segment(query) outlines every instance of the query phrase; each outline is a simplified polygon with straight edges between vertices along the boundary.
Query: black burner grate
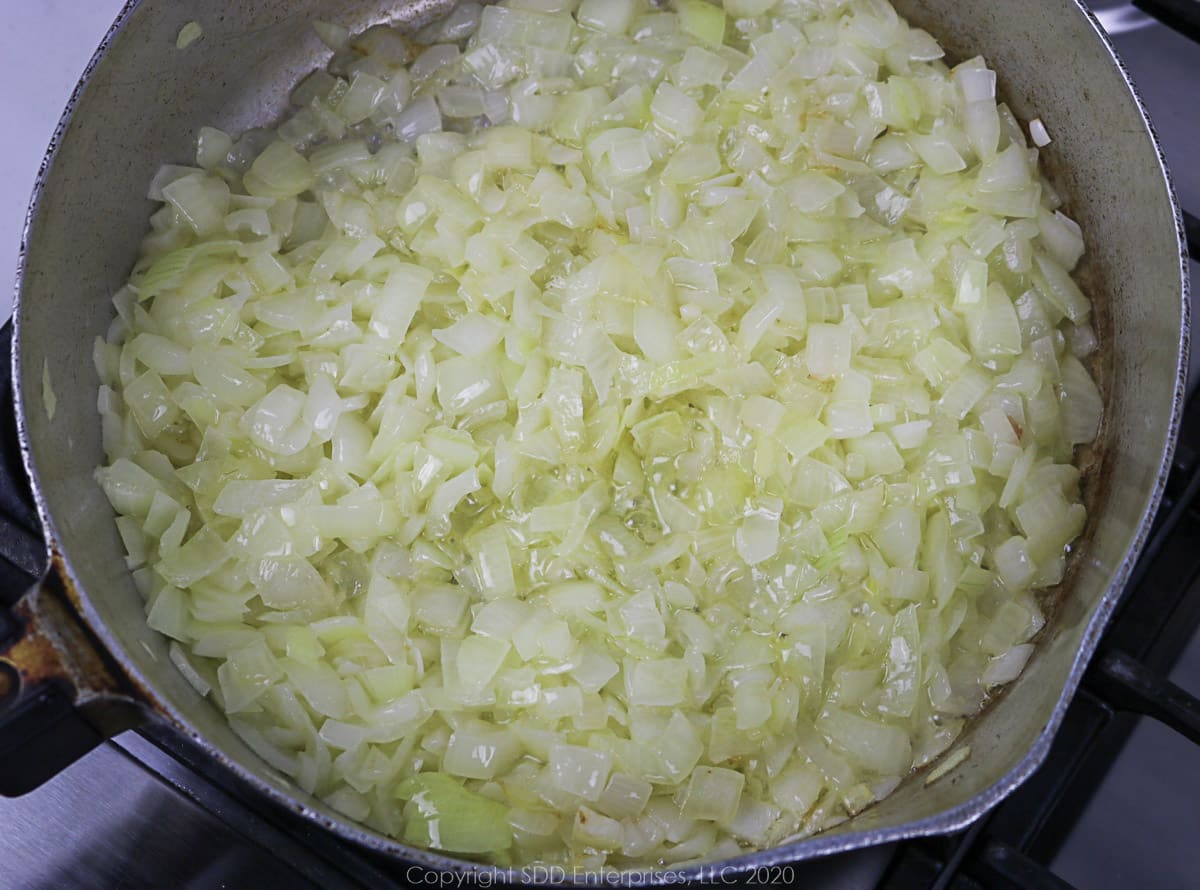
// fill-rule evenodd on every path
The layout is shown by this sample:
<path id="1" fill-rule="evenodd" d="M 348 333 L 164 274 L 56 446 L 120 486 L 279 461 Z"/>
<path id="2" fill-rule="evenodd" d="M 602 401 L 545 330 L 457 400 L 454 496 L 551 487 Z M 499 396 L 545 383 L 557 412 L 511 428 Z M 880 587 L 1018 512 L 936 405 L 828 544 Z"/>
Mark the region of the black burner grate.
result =
<path id="1" fill-rule="evenodd" d="M 1195 41 L 1200 42 L 1200 3 L 1195 0 L 1133 0 L 1133 5 L 1156 18 L 1164 24 Z"/>

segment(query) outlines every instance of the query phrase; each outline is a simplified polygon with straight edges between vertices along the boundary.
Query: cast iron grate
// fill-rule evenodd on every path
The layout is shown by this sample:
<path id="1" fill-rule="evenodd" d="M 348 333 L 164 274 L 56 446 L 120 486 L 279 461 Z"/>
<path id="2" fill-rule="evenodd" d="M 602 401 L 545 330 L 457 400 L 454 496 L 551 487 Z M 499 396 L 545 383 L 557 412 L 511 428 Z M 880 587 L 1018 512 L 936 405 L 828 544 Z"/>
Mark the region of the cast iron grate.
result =
<path id="1" fill-rule="evenodd" d="M 1194 40 L 1200 42 L 1200 4 L 1195 0 L 1133 0 L 1133 5 L 1161 21 L 1165 25 Z"/>

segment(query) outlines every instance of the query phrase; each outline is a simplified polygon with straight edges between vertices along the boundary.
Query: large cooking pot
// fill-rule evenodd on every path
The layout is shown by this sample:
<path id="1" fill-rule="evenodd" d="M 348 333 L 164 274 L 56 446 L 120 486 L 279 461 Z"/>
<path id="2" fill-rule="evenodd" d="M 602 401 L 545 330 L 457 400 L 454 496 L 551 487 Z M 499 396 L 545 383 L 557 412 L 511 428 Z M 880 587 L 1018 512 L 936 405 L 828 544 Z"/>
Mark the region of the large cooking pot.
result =
<path id="1" fill-rule="evenodd" d="M 140 722 L 189 738 L 232 775 L 340 836 L 401 860 L 452 871 L 491 869 L 410 847 L 350 822 L 270 769 L 236 737 L 217 708 L 197 694 L 168 660 L 165 640 L 147 627 L 107 502 L 92 476 L 102 457 L 91 344 L 112 318 L 111 295 L 128 277 L 151 207 L 141 196 L 160 163 L 187 160 L 198 127 L 209 123 L 237 132 L 280 115 L 290 86 L 328 57 L 309 26 L 318 16 L 359 28 L 384 20 L 420 25 L 450 8 L 454 0 L 256 0 L 252 2 L 135 0 L 126 7 L 83 76 L 53 140 L 35 191 L 20 265 L 13 370 L 20 442 L 45 536 L 51 569 L 7 618 L 0 612 L 0 790 L 13 795 L 34 786 L 107 735 Z M 936 36 L 959 59 L 982 53 L 998 72 L 1002 95 L 1021 118 L 1042 117 L 1055 139 L 1044 154 L 1089 247 L 1083 274 L 1094 301 L 1103 348 L 1100 377 L 1107 408 L 1095 469 L 1088 476 L 1091 521 L 1026 671 L 964 733 L 972 754 L 935 785 L 913 775 L 885 800 L 819 836 L 737 858 L 722 865 L 744 870 L 922 834 L 952 831 L 975 819 L 1021 783 L 1039 766 L 1145 537 L 1163 488 L 1183 396 L 1188 320 L 1187 282 L 1179 216 L 1158 145 L 1140 102 L 1094 17 L 1076 0 L 898 0 L 900 11 Z M 184 52 L 175 48 L 176 34 L 191 19 L 203 24 L 204 38 Z"/>

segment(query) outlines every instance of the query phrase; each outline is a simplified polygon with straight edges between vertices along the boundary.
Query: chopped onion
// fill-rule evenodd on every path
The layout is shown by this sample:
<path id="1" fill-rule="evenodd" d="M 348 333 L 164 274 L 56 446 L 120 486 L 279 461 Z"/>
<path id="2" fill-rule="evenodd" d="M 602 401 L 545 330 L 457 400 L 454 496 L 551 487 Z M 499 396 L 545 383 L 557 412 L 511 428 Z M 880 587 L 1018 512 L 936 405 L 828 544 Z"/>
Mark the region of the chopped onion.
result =
<path id="1" fill-rule="evenodd" d="M 147 190 L 159 206 L 108 335 L 94 347 L 106 465 L 98 471 L 152 628 L 170 637 L 169 658 L 265 763 L 343 814 L 404 842 L 508 865 L 637 866 L 727 856 L 826 828 L 858 813 L 952 746 L 968 717 L 1023 670 L 1044 620 L 1039 592 L 1060 582 L 1086 515 L 1073 453 L 1100 434 L 1105 401 L 1086 363 L 1099 346 L 1087 294 L 1071 275 L 1084 254 L 1085 234 L 1061 209 L 982 58 L 947 69 L 939 46 L 881 2 L 581 0 L 463 4 L 410 39 L 384 24 L 354 36 L 338 24 L 315 25 L 334 58 L 292 91 L 292 116 L 273 131 L 200 130 L 193 166 L 164 165 Z M 1035 147 L 1049 140 L 1036 119 L 1028 129 Z M 47 367 L 42 396 L 55 412 Z"/>
<path id="2" fill-rule="evenodd" d="M 1030 135 L 1034 145 L 1040 148 L 1050 144 L 1051 138 L 1044 124 L 1040 118 L 1035 118 L 1030 121 L 1029 125 Z"/>
<path id="3" fill-rule="evenodd" d="M 203 36 L 203 29 L 199 22 L 195 21 L 189 21 L 182 27 L 178 33 L 176 41 L 176 48 L 180 50 L 185 49 Z"/>

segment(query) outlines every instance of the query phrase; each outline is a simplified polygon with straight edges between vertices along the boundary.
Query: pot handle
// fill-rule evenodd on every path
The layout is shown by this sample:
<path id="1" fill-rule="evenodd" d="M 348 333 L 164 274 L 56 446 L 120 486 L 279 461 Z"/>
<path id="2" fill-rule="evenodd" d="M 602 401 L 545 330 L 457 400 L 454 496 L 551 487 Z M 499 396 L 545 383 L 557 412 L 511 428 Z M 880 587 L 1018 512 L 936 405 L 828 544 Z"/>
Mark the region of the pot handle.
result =
<path id="1" fill-rule="evenodd" d="M 57 564 L 47 567 L 47 548 L 21 459 L 9 376 L 0 371 L 0 796 L 16 796 L 37 787 L 111 735 L 144 721 L 142 709 L 119 670 L 110 664 L 71 606 Z M 10 321 L 0 328 L 0 368 L 11 367 L 12 326 Z M 15 604 L 12 599 L 23 590 L 27 592 Z"/>
<path id="2" fill-rule="evenodd" d="M 13 797 L 31 791 L 74 762 L 107 738 L 144 721 L 142 708 L 117 670 L 111 667 L 68 603 L 59 575 L 53 570 L 31 588 L 8 614 L 0 611 L 0 795 Z"/>

